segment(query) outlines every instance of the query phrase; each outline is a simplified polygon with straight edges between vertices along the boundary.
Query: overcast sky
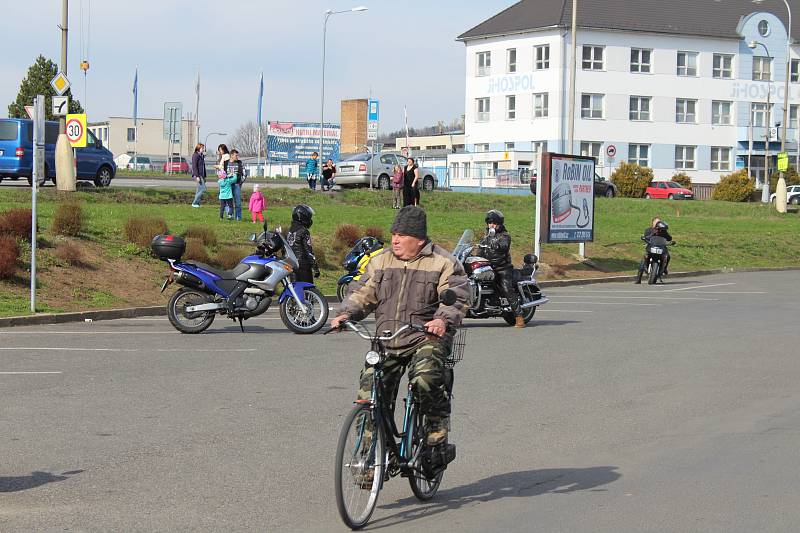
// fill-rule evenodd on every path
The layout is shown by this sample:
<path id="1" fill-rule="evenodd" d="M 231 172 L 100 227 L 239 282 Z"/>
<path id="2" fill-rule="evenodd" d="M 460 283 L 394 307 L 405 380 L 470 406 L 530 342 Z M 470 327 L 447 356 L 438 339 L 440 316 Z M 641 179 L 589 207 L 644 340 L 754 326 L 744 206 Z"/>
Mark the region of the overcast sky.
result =
<path id="1" fill-rule="evenodd" d="M 164 101 L 183 101 L 184 113 L 195 110 L 194 83 L 199 69 L 201 80 L 200 118 L 202 135 L 214 131 L 233 133 L 242 122 L 256 119 L 259 74 L 263 69 L 265 82 L 263 120 L 319 121 L 323 14 L 326 9 L 342 10 L 361 5 L 369 7 L 367 12 L 335 15 L 328 21 L 326 101 L 326 120 L 339 121 L 339 100 L 372 96 L 381 100 L 381 129 L 385 131 L 402 128 L 404 103 L 408 106 L 410 126 L 424 126 L 455 119 L 464 112 L 464 45 L 455 41 L 456 36 L 512 4 L 514 0 L 408 0 L 401 2 L 385 0 L 233 0 L 211 3 L 176 0 L 139 0 L 133 3 L 116 0 L 70 0 L 68 76 L 72 82 L 73 92 L 87 110 L 90 121 L 101 121 L 110 116 L 130 116 L 132 112 L 132 86 L 135 67 L 139 70 L 139 117 L 162 117 Z M 57 0 L 34 0 L 30 2 L 8 2 L 3 8 L 4 28 L 0 35 L 3 57 L 0 68 L 0 116 L 7 117 L 7 105 L 16 98 L 20 82 L 39 53 L 59 62 L 61 2 Z M 84 92 L 84 75 L 78 68 L 82 56 L 87 55 L 91 65 L 87 78 L 88 90 Z"/>

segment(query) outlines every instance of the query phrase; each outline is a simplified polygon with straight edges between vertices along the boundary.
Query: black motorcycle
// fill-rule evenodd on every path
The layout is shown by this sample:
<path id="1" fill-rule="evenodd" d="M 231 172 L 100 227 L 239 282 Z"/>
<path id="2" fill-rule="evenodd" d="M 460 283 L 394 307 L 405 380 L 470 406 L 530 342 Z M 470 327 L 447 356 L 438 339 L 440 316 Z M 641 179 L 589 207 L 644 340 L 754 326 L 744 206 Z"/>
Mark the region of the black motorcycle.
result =
<path id="1" fill-rule="evenodd" d="M 463 264 L 469 282 L 467 318 L 486 318 L 501 317 L 510 325 L 514 325 L 516 317 L 507 300 L 501 296 L 495 284 L 495 274 L 490 261 L 481 255 L 481 245 L 476 246 L 474 231 L 466 229 L 452 254 Z M 535 279 L 538 258 L 533 254 L 528 254 L 524 257 L 522 269 L 513 269 L 514 286 L 518 293 L 523 319 L 526 324 L 533 318 L 537 307 L 550 301 L 542 293 Z"/>
<path id="2" fill-rule="evenodd" d="M 636 283 L 641 283 L 643 276 L 647 273 L 648 284 L 652 285 L 661 280 L 663 284 L 663 276 L 666 265 L 667 247 L 670 244 L 674 244 L 674 241 L 669 241 L 665 238 L 660 236 L 640 237 L 645 243 L 645 257 L 642 262 L 638 271 Z"/>

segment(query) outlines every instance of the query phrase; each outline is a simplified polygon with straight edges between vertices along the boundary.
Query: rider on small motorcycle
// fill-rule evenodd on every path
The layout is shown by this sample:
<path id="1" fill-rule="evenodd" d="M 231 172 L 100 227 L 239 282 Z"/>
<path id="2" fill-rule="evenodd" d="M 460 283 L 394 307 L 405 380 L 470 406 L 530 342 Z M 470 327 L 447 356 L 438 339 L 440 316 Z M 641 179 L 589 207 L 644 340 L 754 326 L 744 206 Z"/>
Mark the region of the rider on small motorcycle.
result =
<path id="1" fill-rule="evenodd" d="M 481 255 L 489 260 L 495 273 L 495 285 L 501 296 L 505 298 L 515 315 L 515 328 L 521 328 L 525 327 L 517 291 L 514 287 L 513 276 L 513 266 L 510 253 L 511 243 L 511 238 L 504 225 L 504 215 L 498 210 L 491 210 L 486 213 L 485 220 L 487 227 L 486 234 L 480 242 Z"/>
<path id="2" fill-rule="evenodd" d="M 669 225 L 658 217 L 654 217 L 651 222 L 651 225 L 645 229 L 642 239 L 647 242 L 649 238 L 655 236 L 662 237 L 672 244 L 674 244 L 672 237 L 668 231 Z M 670 255 L 668 249 L 665 247 L 662 259 L 664 266 L 663 274 L 668 275 L 667 267 L 668 267 L 670 260 Z M 640 272 L 643 272 L 646 267 L 647 256 L 646 253 L 640 265 Z"/>

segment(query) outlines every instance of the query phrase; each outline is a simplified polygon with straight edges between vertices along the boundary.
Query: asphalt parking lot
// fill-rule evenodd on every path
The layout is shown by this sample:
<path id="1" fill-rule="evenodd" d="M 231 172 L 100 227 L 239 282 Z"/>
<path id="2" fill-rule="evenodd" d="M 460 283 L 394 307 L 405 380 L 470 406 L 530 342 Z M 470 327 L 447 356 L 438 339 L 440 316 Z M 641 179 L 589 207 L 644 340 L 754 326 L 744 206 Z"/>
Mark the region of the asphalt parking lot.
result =
<path id="1" fill-rule="evenodd" d="M 800 430 L 800 330 L 800 271 L 730 274 L 670 280 L 664 285 L 602 284 L 548 289 L 552 301 L 538 311 L 530 327 L 518 332 L 495 320 L 469 321 L 465 359 L 457 368 L 452 439 L 458 446 L 458 457 L 447 471 L 439 495 L 429 503 L 417 503 L 404 479 L 394 478 L 385 486 L 369 529 L 477 531 L 794 531 L 800 523 L 797 459 Z M 275 311 L 248 322 L 245 334 L 232 321 L 219 319 L 206 334 L 191 336 L 177 334 L 164 317 L 0 329 L 0 424 L 0 531 L 342 531 L 333 493 L 334 450 L 341 420 L 350 408 L 366 344 L 352 334 L 299 336 L 287 332 Z"/>

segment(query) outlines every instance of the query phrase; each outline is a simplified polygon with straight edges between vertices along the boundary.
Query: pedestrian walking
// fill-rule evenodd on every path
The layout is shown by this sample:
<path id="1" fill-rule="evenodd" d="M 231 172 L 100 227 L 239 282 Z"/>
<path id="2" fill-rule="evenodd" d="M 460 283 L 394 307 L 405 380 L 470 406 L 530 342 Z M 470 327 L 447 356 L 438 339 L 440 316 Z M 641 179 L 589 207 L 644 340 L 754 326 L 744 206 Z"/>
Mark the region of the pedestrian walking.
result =
<path id="1" fill-rule="evenodd" d="M 223 219 L 224 214 L 229 220 L 232 219 L 234 203 L 233 202 L 233 195 L 231 187 L 235 180 L 235 176 L 228 177 L 224 170 L 218 170 L 219 197 L 220 205 L 220 219 Z"/>
<path id="2" fill-rule="evenodd" d="M 316 186 L 319 175 L 319 170 L 318 153 L 314 151 L 311 155 L 311 157 L 306 161 L 305 168 L 310 190 L 316 190 Z"/>
<path id="3" fill-rule="evenodd" d="M 233 197 L 234 213 L 234 219 L 238 221 L 242 221 L 241 187 L 245 180 L 242 162 L 238 159 L 238 150 L 234 149 L 230 151 L 230 159 L 223 164 L 227 177 L 233 176 L 235 180 L 231 185 L 231 189 Z"/>
<path id="4" fill-rule="evenodd" d="M 417 188 L 419 177 L 419 170 L 413 158 L 409 157 L 404 170 L 403 193 L 403 207 L 410 205 L 418 205 L 419 201 L 419 197 Z"/>
<path id="5" fill-rule="evenodd" d="M 263 212 L 266 207 L 266 201 L 263 195 L 259 190 L 259 184 L 253 184 L 253 193 L 250 195 L 248 208 L 251 213 L 252 223 L 256 223 L 257 218 L 262 224 L 264 220 Z"/>
<path id="6" fill-rule="evenodd" d="M 399 165 L 395 165 L 393 171 L 391 185 L 393 193 L 393 209 L 400 209 L 402 206 L 402 198 L 403 180 L 404 176 L 402 167 Z"/>
<path id="7" fill-rule="evenodd" d="M 191 206 L 194 208 L 199 208 L 202 197 L 206 190 L 206 183 L 205 185 L 207 174 L 205 164 L 205 145 L 199 142 L 195 147 L 191 160 L 192 168 L 192 176 L 197 183 L 195 196 Z"/>
<path id="8" fill-rule="evenodd" d="M 322 181 L 321 185 L 323 190 L 330 191 L 334 183 L 336 172 L 336 168 L 332 159 L 328 159 L 323 168 L 322 173 Z"/>

